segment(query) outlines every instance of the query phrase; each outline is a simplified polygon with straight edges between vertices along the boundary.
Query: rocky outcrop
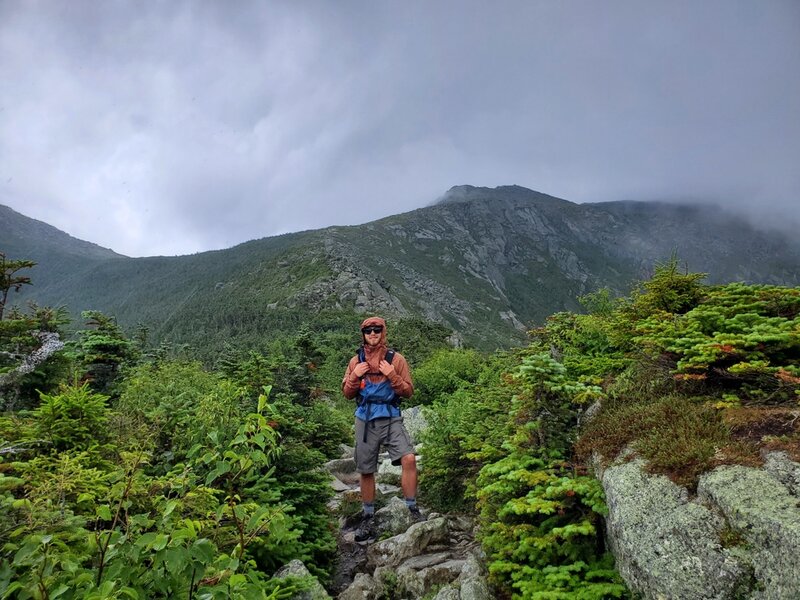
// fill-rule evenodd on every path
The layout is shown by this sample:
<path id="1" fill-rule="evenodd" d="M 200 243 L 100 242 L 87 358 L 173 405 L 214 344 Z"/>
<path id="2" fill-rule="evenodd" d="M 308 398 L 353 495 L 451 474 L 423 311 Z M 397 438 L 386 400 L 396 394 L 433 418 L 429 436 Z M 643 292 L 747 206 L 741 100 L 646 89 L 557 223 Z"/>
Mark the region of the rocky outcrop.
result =
<path id="1" fill-rule="evenodd" d="M 664 476 L 647 474 L 640 460 L 608 467 L 601 475 L 608 508 L 607 529 L 608 543 L 617 560 L 617 567 L 631 589 L 646 599 L 778 600 L 797 597 L 800 592 L 800 515 L 796 481 L 800 466 L 783 456 L 769 455 L 764 469 L 739 466 L 722 466 L 703 476 L 694 497 Z"/>
<path id="2" fill-rule="evenodd" d="M 437 593 L 436 598 L 450 598 L 454 600 L 488 600 L 492 598 L 472 535 L 473 524 L 468 519 L 432 515 L 431 519 L 425 522 L 413 524 L 401 533 L 376 542 L 367 549 L 366 572 L 357 574 L 351 585 L 339 594 L 339 600 L 376 600 L 380 598 L 417 599 Z M 389 527 L 379 524 L 379 529 L 390 531 Z M 397 506 L 406 510 L 401 501 Z M 392 508 L 389 513 L 397 511 Z"/>
<path id="3" fill-rule="evenodd" d="M 421 406 L 415 406 L 403 410 L 402 415 L 405 427 L 413 443 L 417 445 L 420 441 L 420 435 L 427 427 L 427 423 Z"/>
<path id="4" fill-rule="evenodd" d="M 314 578 L 305 566 L 300 560 L 292 560 L 274 574 L 275 578 L 282 579 L 289 577 L 298 577 L 303 578 L 309 581 L 309 587 L 301 592 L 293 596 L 291 600 L 331 600 L 330 596 L 316 578 Z"/>
<path id="5" fill-rule="evenodd" d="M 752 567 L 754 578 L 761 588 L 750 597 L 768 600 L 776 600 L 800 596 L 800 506 L 798 496 L 791 493 L 790 489 L 766 471 L 742 466 L 723 466 L 702 477 L 698 486 L 698 497 L 718 509 L 726 520 L 728 527 L 740 537 L 741 543 L 735 548 Z"/>
<path id="6" fill-rule="evenodd" d="M 796 497 L 800 497 L 800 464 L 790 460 L 785 452 L 770 452 L 765 459 L 765 470 L 779 481 Z"/>

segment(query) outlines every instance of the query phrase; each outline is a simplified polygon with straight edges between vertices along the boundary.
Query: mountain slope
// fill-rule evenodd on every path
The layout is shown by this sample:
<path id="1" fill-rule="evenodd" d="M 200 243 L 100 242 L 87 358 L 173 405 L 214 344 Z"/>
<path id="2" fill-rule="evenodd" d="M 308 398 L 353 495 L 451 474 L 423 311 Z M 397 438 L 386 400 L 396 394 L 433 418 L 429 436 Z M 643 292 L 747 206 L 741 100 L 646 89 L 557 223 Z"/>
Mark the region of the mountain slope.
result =
<path id="1" fill-rule="evenodd" d="M 71 287 L 73 280 L 80 280 L 87 276 L 87 272 L 95 266 L 108 260 L 121 257 L 121 255 L 92 243 L 77 239 L 43 222 L 29 218 L 4 205 L 0 205 L 0 252 L 4 252 L 8 258 L 32 260 L 38 264 L 30 274 L 36 287 L 46 282 L 50 288 Z M 45 298 L 52 297 L 46 293 Z"/>
<path id="2" fill-rule="evenodd" d="M 799 283 L 800 248 L 788 239 L 756 230 L 743 221 L 713 208 L 631 202 L 576 204 L 512 185 L 492 189 L 458 185 L 432 206 L 358 226 L 336 227 L 255 240 L 230 249 L 179 257 L 126 258 L 116 256 L 86 257 L 70 278 L 56 277 L 38 267 L 32 274 L 37 287 L 29 293 L 45 304 L 66 304 L 74 311 L 92 308 L 115 314 L 123 324 L 147 323 L 156 338 L 216 347 L 224 340 L 261 336 L 340 313 L 382 313 L 391 318 L 420 315 L 452 327 L 464 341 L 486 348 L 510 346 L 523 340 L 525 330 L 558 310 L 578 308 L 576 297 L 604 286 L 624 294 L 635 280 L 646 276 L 656 260 L 665 260 L 675 251 L 691 270 L 711 273 L 711 281 L 737 280 L 795 285 Z M 28 240 L 30 252 L 17 243 L 18 258 L 31 258 L 39 240 Z M 0 251 L 5 246 L 6 232 L 0 228 Z"/>

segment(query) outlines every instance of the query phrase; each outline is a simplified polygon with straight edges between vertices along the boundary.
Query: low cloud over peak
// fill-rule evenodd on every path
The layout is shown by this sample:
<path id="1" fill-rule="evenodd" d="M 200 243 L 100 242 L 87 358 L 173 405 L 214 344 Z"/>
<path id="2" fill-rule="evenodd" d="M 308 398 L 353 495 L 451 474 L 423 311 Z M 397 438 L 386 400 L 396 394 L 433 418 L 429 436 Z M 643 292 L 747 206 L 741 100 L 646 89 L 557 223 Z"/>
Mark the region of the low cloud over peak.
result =
<path id="1" fill-rule="evenodd" d="M 0 107 L 0 202 L 75 235 L 129 255 L 180 254 L 222 247 L 280 232 L 362 222 L 426 205 L 453 185 L 465 181 L 492 187 L 513 182 L 576 202 L 699 196 L 765 219 L 796 221 L 800 203 L 800 5 L 790 0 L 766 3 L 721 0 L 662 4 L 513 2 L 500 9 L 484 3 L 415 3 L 396 5 L 265 3 L 230 6 L 192 3 L 5 3 L 0 5 L 0 77 L 7 83 Z"/>

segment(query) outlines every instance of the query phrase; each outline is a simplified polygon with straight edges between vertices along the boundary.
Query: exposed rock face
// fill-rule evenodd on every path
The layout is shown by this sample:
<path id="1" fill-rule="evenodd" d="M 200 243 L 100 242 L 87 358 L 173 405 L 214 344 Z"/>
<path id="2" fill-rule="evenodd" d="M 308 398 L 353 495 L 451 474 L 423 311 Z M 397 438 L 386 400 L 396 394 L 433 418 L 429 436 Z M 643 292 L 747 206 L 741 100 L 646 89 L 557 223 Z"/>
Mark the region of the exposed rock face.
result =
<path id="1" fill-rule="evenodd" d="M 406 559 L 420 555 L 424 549 L 433 544 L 447 542 L 449 531 L 447 521 L 442 517 L 425 522 L 416 524 L 403 533 L 388 539 L 374 543 L 370 548 L 367 554 L 368 558 L 368 566 L 375 567 L 385 566 L 396 567 Z"/>
<path id="2" fill-rule="evenodd" d="M 765 468 L 770 474 L 781 482 L 795 497 L 800 497 L 800 464 L 790 461 L 785 452 L 770 452 L 765 458 Z"/>
<path id="3" fill-rule="evenodd" d="M 284 578 L 289 576 L 309 578 L 313 581 L 311 587 L 298 594 L 292 596 L 291 600 L 330 600 L 330 596 L 319 582 L 312 576 L 303 563 L 299 560 L 292 560 L 275 574 L 275 578 Z"/>
<path id="4" fill-rule="evenodd" d="M 406 531 L 412 524 L 411 516 L 404 500 L 394 495 L 389 501 L 386 506 L 377 511 L 376 515 L 377 519 L 377 529 L 380 538 L 387 534 L 393 536 L 398 535 Z"/>
<path id="5" fill-rule="evenodd" d="M 796 495 L 769 473 L 763 470 L 739 466 L 723 466 L 702 477 L 698 486 L 698 496 L 720 509 L 731 529 L 739 534 L 746 543 L 741 549 L 753 567 L 755 578 L 764 589 L 751 597 L 775 600 L 800 596 L 800 504 Z"/>
<path id="6" fill-rule="evenodd" d="M 800 466 L 782 456 L 768 457 L 766 470 L 731 465 L 720 467 L 700 478 L 697 498 L 690 499 L 688 492 L 665 477 L 644 473 L 641 460 L 609 467 L 601 476 L 608 504 L 607 532 L 608 542 L 617 560 L 617 567 L 631 589 L 646 599 L 663 600 L 703 599 L 730 600 L 743 598 L 765 600 L 795 598 L 800 591 L 800 505 L 793 477 L 800 471 Z"/>
<path id="7" fill-rule="evenodd" d="M 421 405 L 404 409 L 402 413 L 405 427 L 414 444 L 419 443 L 421 433 L 427 426 L 427 422 L 424 416 Z"/>
<path id="8" fill-rule="evenodd" d="M 723 518 L 699 503 L 689 501 L 687 492 L 663 476 L 651 476 L 643 472 L 641 462 L 632 462 L 607 468 L 602 477 L 608 509 L 607 528 L 609 544 L 617 560 L 617 568 L 631 589 L 640 593 L 646 598 L 660 599 L 707 598 L 720 599 L 732 597 L 748 577 L 747 569 L 740 559 L 721 546 L 718 535 L 724 525 Z"/>

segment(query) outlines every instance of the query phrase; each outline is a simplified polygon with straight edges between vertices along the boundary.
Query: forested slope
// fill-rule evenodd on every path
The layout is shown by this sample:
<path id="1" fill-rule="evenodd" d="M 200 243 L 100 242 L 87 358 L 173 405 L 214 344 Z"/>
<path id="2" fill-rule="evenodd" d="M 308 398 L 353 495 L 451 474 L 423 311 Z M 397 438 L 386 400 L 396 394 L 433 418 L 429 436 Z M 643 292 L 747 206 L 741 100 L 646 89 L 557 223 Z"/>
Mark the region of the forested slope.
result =
<path id="1" fill-rule="evenodd" d="M 649 274 L 652 264 L 676 252 L 690 269 L 711 273 L 712 281 L 743 281 L 793 285 L 798 282 L 800 257 L 797 243 L 783 236 L 755 229 L 742 220 L 714 208 L 637 202 L 576 204 L 513 185 L 490 189 L 459 185 L 432 206 L 358 226 L 336 227 L 251 241 L 226 250 L 176 257 L 122 258 L 86 245 L 78 252 L 64 234 L 43 233 L 20 216 L 0 222 L 0 247 L 9 257 L 39 261 L 39 277 L 25 295 L 47 305 L 66 305 L 76 319 L 81 310 L 96 309 L 115 315 L 124 326 L 146 325 L 155 340 L 186 343 L 218 353 L 226 342 L 247 346 L 255 339 L 295 328 L 299 322 L 343 323 L 366 311 L 380 312 L 391 319 L 422 317 L 452 329 L 460 341 L 489 350 L 524 343 L 526 330 L 557 310 L 578 310 L 575 297 L 606 286 L 616 294 L 626 294 L 636 280 Z"/>

